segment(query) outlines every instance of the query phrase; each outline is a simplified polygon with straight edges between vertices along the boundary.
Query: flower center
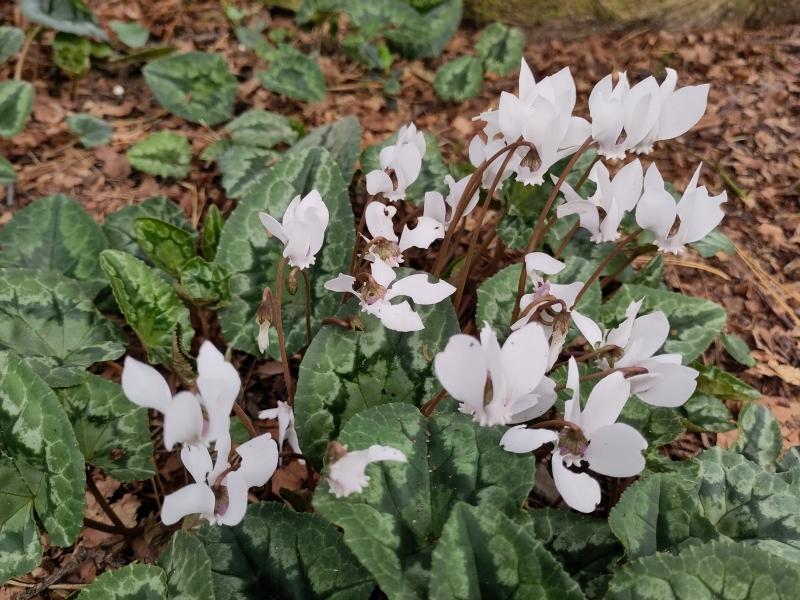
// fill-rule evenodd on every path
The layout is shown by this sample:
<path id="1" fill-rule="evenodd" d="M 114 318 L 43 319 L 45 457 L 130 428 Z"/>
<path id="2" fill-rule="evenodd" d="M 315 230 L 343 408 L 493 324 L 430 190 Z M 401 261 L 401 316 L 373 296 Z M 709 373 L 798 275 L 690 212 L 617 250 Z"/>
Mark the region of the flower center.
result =
<path id="1" fill-rule="evenodd" d="M 402 254 L 399 248 L 398 244 L 383 237 L 376 237 L 369 243 L 368 252 L 372 253 L 388 264 L 395 264 L 400 261 Z"/>
<path id="2" fill-rule="evenodd" d="M 573 455 L 578 457 L 582 457 L 588 448 L 588 441 L 581 430 L 576 426 L 571 427 L 565 427 L 560 431 L 558 443 L 559 449 L 561 456 Z"/>
<path id="3" fill-rule="evenodd" d="M 384 299 L 387 291 L 387 289 L 381 285 L 368 273 L 361 273 L 358 278 L 363 281 L 361 286 L 358 291 L 359 294 L 365 304 L 372 305 L 379 301 Z"/>
<path id="4" fill-rule="evenodd" d="M 229 497 L 227 487 L 220 485 L 212 487 L 215 498 L 215 507 L 214 511 L 215 515 L 220 516 L 224 515 L 227 511 L 229 507 Z"/>

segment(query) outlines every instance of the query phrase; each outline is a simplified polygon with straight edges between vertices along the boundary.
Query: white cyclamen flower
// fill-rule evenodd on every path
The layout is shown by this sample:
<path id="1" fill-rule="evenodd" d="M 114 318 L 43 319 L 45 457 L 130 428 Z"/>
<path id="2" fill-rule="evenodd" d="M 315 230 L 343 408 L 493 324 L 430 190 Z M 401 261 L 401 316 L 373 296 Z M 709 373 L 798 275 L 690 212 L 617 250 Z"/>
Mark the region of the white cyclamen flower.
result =
<path id="1" fill-rule="evenodd" d="M 502 138 L 489 137 L 487 141 L 483 140 L 480 135 L 474 135 L 470 143 L 468 153 L 471 164 L 475 167 L 479 167 L 509 144 Z M 500 190 L 504 181 L 517 173 L 522 160 L 528 152 L 527 147 L 515 150 L 498 181 L 496 189 Z M 481 184 L 483 188 L 488 189 L 494 182 L 507 158 L 507 153 L 502 153 L 493 160 L 484 171 Z"/>
<path id="2" fill-rule="evenodd" d="M 573 214 L 578 214 L 580 226 L 590 232 L 592 241 L 598 243 L 616 241 L 619 237 L 619 226 L 626 212 L 632 211 L 641 197 L 643 182 L 643 170 L 639 159 L 626 164 L 611 180 L 607 167 L 602 163 L 597 162 L 592 169 L 589 178 L 597 184 L 596 193 L 586 200 L 580 197 L 572 187 L 565 182 L 562 188 L 566 201 L 557 208 L 558 218 Z"/>
<path id="3" fill-rule="evenodd" d="M 548 342 L 542 327 L 534 322 L 512 333 L 501 348 L 496 335 L 491 326 L 485 324 L 481 332 L 480 341 L 471 336 L 460 334 L 452 336 L 444 350 L 434 358 L 434 370 L 443 388 L 460 403 L 459 410 L 474 417 L 475 421 L 484 426 L 502 425 L 530 420 L 543 414 L 552 407 L 556 397 L 554 381 L 545 376 L 548 358 Z"/>
<path id="4" fill-rule="evenodd" d="M 317 254 L 322 246 L 326 229 L 329 222 L 329 212 L 318 190 L 313 190 L 301 199 L 299 195 L 292 199 L 283 216 L 282 222 L 278 222 L 275 218 L 264 212 L 259 212 L 259 217 L 266 230 L 285 244 L 283 255 L 287 259 L 290 266 L 305 269 L 314 264 Z"/>
<path id="5" fill-rule="evenodd" d="M 257 414 L 259 419 L 277 419 L 278 423 L 278 448 L 282 451 L 284 441 L 288 441 L 290 447 L 295 454 L 302 454 L 295 425 L 295 420 L 292 408 L 287 402 L 278 400 L 276 408 L 261 411 Z M 305 460 L 300 460 L 300 464 L 305 464 Z"/>
<path id="6" fill-rule="evenodd" d="M 472 175 L 467 175 L 456 182 L 451 175 L 446 175 L 444 179 L 449 188 L 447 197 L 436 191 L 426 192 L 424 199 L 424 216 L 434 219 L 443 225 L 445 229 L 449 227 L 455 212 Z M 479 192 L 478 189 L 468 201 L 462 214 L 462 218 L 471 213 L 479 201 Z"/>
<path id="7" fill-rule="evenodd" d="M 676 353 L 653 356 L 665 344 L 670 332 L 670 326 L 666 316 L 661 310 L 641 316 L 637 316 L 642 304 L 642 300 L 633 302 L 626 308 L 626 318 L 620 325 L 604 335 L 597 323 L 576 311 L 572 313 L 573 320 L 581 333 L 595 349 L 613 345 L 620 349 L 616 359 L 603 361 L 603 367 L 612 363 L 615 368 L 636 367 L 647 369 L 647 373 L 630 377 L 631 392 L 648 404 L 661 407 L 677 407 L 683 405 L 696 390 L 697 371 L 681 364 L 682 356 Z"/>
<path id="8" fill-rule="evenodd" d="M 407 187 L 414 183 L 419 175 L 426 150 L 426 143 L 423 133 L 417 130 L 415 124 L 411 123 L 400 128 L 395 143 L 384 147 L 379 154 L 380 168 L 369 172 L 366 177 L 366 185 L 368 193 L 372 195 L 383 194 L 390 202 L 404 199 Z"/>
<path id="9" fill-rule="evenodd" d="M 625 122 L 625 110 L 624 99 L 629 89 L 626 73 L 622 72 L 615 87 L 613 83 L 613 77 L 610 73 L 594 86 L 588 101 L 591 118 L 592 134 L 593 140 L 598 143 L 598 153 L 609 159 L 621 159 L 625 157 L 624 143 L 620 143 L 620 138 Z"/>
<path id="10" fill-rule="evenodd" d="M 591 471 L 613 477 L 631 477 L 640 473 L 646 464 L 642 452 L 647 446 L 647 441 L 637 430 L 626 424 L 616 422 L 630 394 L 630 384 L 620 372 L 613 373 L 599 381 L 590 394 L 584 410 L 580 409 L 579 378 L 577 365 L 572 357 L 569 364 L 567 387 L 573 391 L 572 399 L 565 403 L 564 420 L 572 424 L 558 432 L 545 429 L 528 429 L 523 426 L 513 427 L 504 434 L 500 443 L 505 450 L 516 453 L 529 453 L 548 443 L 553 443 L 555 447 L 551 459 L 553 478 L 559 492 L 566 503 L 575 510 L 586 513 L 592 512 L 600 502 L 601 494 L 599 483 L 588 473 L 572 471 L 569 467 L 580 467 L 585 461 Z"/>
<path id="11" fill-rule="evenodd" d="M 415 304 L 426 305 L 437 304 L 455 292 L 455 287 L 445 281 L 429 282 L 427 273 L 419 273 L 407 276 L 397 280 L 394 270 L 379 259 L 371 263 L 371 276 L 364 274 L 367 279 L 356 288 L 357 278 L 343 274 L 325 283 L 324 287 L 330 291 L 354 294 L 359 300 L 362 310 L 379 318 L 386 328 L 402 332 L 415 331 L 425 329 L 421 319 L 406 300 L 396 304 L 391 303 L 392 298 L 409 297 Z"/>
<path id="12" fill-rule="evenodd" d="M 164 415 L 163 432 L 165 448 L 170 451 L 175 444 L 208 443 L 228 434 L 229 416 L 241 386 L 239 374 L 210 341 L 205 341 L 200 348 L 197 361 L 198 374 L 197 381 L 198 395 L 187 391 L 180 392 L 173 397 L 166 381 L 154 368 L 129 356 L 125 358 L 122 380 L 122 388 L 128 399 L 139 406 L 155 409 Z"/>
<path id="13" fill-rule="evenodd" d="M 370 261 L 381 260 L 391 267 L 396 267 L 403 262 L 402 253 L 408 249 L 414 247 L 426 249 L 436 240 L 444 237 L 444 225 L 436 219 L 425 215 L 418 217 L 416 226 L 412 229 L 406 225 L 399 237 L 395 234 L 393 219 L 398 210 L 393 206 L 387 206 L 380 202 L 370 202 L 365 209 L 365 217 L 366 227 L 372 238 L 366 240 L 368 249 L 365 258 Z"/>
<path id="14" fill-rule="evenodd" d="M 672 196 L 665 188 L 664 181 L 654 163 L 649 167 L 644 179 L 644 191 L 636 210 L 636 220 L 639 226 L 652 232 L 656 235 L 655 243 L 662 252 L 681 253 L 686 245 L 700 240 L 713 231 L 725 216 L 721 206 L 728 199 L 725 190 L 716 196 L 711 197 L 705 186 L 697 186 L 702 163 L 697 168 L 681 198 L 677 204 Z M 680 222 L 674 234 L 670 235 L 678 218 Z"/>
<path id="15" fill-rule="evenodd" d="M 378 445 L 373 445 L 364 450 L 346 452 L 334 462 L 329 465 L 327 479 L 331 492 L 338 498 L 346 497 L 352 494 L 361 492 L 367 486 L 369 479 L 365 472 L 367 466 L 372 463 L 382 461 L 407 462 L 406 457 L 401 451 L 391 447 Z"/>
<path id="16" fill-rule="evenodd" d="M 675 138 L 685 133 L 698 122 L 706 110 L 709 85 L 687 86 L 676 90 L 677 74 L 675 70 L 667 68 L 665 78 L 660 86 L 652 76 L 636 84 L 624 94 L 625 120 L 625 137 L 624 146 L 626 150 L 633 150 L 639 153 L 649 153 L 656 142 Z"/>
<path id="17" fill-rule="evenodd" d="M 567 310 L 571 310 L 575 302 L 577 295 L 583 286 L 583 282 L 578 281 L 568 284 L 557 284 L 545 280 L 544 275 L 554 275 L 562 271 L 565 267 L 565 263 L 554 258 L 543 252 L 533 252 L 525 255 L 526 272 L 533 285 L 533 291 L 522 296 L 520 300 L 520 307 L 521 313 L 526 313 L 510 327 L 515 330 L 520 328 L 529 322 L 532 315 L 532 311 L 527 310 L 532 304 L 549 296 L 562 301 Z M 553 310 L 560 311 L 560 306 L 553 306 Z"/>
<path id="18" fill-rule="evenodd" d="M 195 481 L 164 498 L 161 513 L 162 522 L 166 525 L 172 525 L 188 515 L 197 514 L 212 524 L 236 525 L 243 519 L 247 508 L 248 488 L 263 486 L 272 476 L 278 465 L 278 447 L 268 432 L 238 446 L 236 450 L 242 460 L 237 470 L 231 470 L 227 460 L 231 444 L 229 436 L 221 438 L 215 443 L 216 458 L 213 464 L 208 449 L 203 445 L 185 445 L 181 452 L 181 459 Z"/>
<path id="19" fill-rule="evenodd" d="M 519 96 L 502 92 L 498 110 L 498 125 L 507 143 L 514 142 L 521 137 L 535 146 L 538 155 L 532 165 L 523 161 L 517 170 L 517 180 L 528 185 L 538 185 L 544 182 L 544 175 L 554 163 L 577 150 L 591 135 L 591 125 L 583 118 L 572 116 L 576 98 L 576 89 L 568 67 L 537 82 L 526 61 L 522 58 L 519 82 Z"/>

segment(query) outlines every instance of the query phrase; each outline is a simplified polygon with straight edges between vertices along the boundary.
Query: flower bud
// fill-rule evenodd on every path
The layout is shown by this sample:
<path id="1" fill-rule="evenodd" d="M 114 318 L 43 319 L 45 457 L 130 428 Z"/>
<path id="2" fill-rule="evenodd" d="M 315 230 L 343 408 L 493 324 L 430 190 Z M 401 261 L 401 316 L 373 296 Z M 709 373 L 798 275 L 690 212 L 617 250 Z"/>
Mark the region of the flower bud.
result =
<path id="1" fill-rule="evenodd" d="M 257 338 L 257 344 L 261 353 L 265 353 L 269 344 L 269 330 L 274 319 L 273 308 L 273 301 L 270 287 L 266 287 L 262 295 L 262 300 L 256 312 L 256 321 L 259 326 L 259 332 Z"/>
<path id="2" fill-rule="evenodd" d="M 298 277 L 299 268 L 295 266 L 290 272 L 286 280 L 286 288 L 289 294 L 292 295 L 296 294 L 298 288 L 297 275 Z"/>

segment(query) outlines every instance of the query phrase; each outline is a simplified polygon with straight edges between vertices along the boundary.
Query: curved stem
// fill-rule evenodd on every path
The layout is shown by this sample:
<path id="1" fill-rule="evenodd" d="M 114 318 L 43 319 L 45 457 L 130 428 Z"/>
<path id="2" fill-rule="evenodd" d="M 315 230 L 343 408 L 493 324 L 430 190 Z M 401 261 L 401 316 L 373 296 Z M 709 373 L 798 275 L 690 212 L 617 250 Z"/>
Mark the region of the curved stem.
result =
<path id="1" fill-rule="evenodd" d="M 303 276 L 305 285 L 305 305 L 306 341 L 306 345 L 310 345 L 312 337 L 311 316 L 311 295 L 310 278 L 306 269 L 302 269 L 301 272 Z"/>
<path id="2" fill-rule="evenodd" d="M 585 281 L 583 286 L 576 296 L 573 306 L 577 306 L 579 301 L 588 290 L 592 283 L 597 280 L 605 269 L 617 256 L 623 252 L 627 243 L 637 238 L 643 229 L 637 227 L 632 233 L 616 242 L 615 246 L 611 251 L 596 268 L 589 278 Z"/>
<path id="3" fill-rule="evenodd" d="M 276 335 L 277 334 L 283 372 L 287 390 L 287 401 L 290 406 L 293 406 L 294 398 L 294 383 L 291 375 L 288 356 L 286 350 L 286 343 L 283 329 L 282 318 L 282 292 L 285 284 L 284 277 L 284 273 L 286 262 L 286 258 L 282 257 L 278 265 L 276 279 L 276 292 L 274 296 L 274 307 L 273 311 L 275 320 Z"/>
<path id="4" fill-rule="evenodd" d="M 442 389 L 430 400 L 423 405 L 420 411 L 427 417 L 431 416 L 431 415 L 439 403 L 445 398 L 447 394 L 446 390 Z"/>
<path id="5" fill-rule="evenodd" d="M 251 439 L 258 436 L 258 433 L 255 428 L 250 418 L 239 404 L 238 401 L 233 403 L 233 408 L 234 412 L 247 431 Z"/>
<path id="6" fill-rule="evenodd" d="M 580 377 L 579 381 L 583 382 L 602 378 L 608 375 L 618 372 L 622 373 L 625 378 L 629 378 L 634 376 L 649 373 L 648 369 L 643 367 L 621 367 L 617 368 L 611 368 L 596 372 Z M 555 391 L 561 391 L 567 387 L 563 384 L 555 386 Z"/>

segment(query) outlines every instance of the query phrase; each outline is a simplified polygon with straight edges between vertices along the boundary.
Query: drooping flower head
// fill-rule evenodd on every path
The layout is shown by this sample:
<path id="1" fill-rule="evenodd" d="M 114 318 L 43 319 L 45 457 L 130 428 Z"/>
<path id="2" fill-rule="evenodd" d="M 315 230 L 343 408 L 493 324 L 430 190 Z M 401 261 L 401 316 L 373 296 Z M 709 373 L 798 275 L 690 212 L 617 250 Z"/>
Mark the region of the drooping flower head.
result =
<path id="1" fill-rule="evenodd" d="M 625 107 L 624 100 L 630 88 L 625 71 L 619 75 L 616 87 L 613 83 L 613 75 L 609 74 L 594 86 L 588 101 L 591 118 L 592 138 L 598 145 L 598 153 L 609 159 L 622 159 L 625 155 L 624 144 L 619 141 L 625 122 Z"/>
<path id="2" fill-rule="evenodd" d="M 472 175 L 463 176 L 458 182 L 451 175 L 446 175 L 444 179 L 449 191 L 445 197 L 440 192 L 434 191 L 426 192 L 424 200 L 424 216 L 434 219 L 443 225 L 445 230 L 450 226 L 456 210 Z M 479 199 L 479 191 L 477 190 L 467 202 L 461 218 L 470 214 L 477 204 Z"/>
<path id="3" fill-rule="evenodd" d="M 287 402 L 278 400 L 276 408 L 261 411 L 257 414 L 259 419 L 277 419 L 279 432 L 278 437 L 278 448 L 282 451 L 284 441 L 288 441 L 291 449 L 297 454 L 302 454 L 295 425 L 295 419 L 292 408 Z M 305 465 L 305 461 L 301 459 L 298 462 Z"/>
<path id="4" fill-rule="evenodd" d="M 380 168 L 369 172 L 366 177 L 366 186 L 369 194 L 374 195 L 382 194 L 392 203 L 405 197 L 407 187 L 414 183 L 419 175 L 426 150 L 426 143 L 423 133 L 417 130 L 413 122 L 409 124 L 400 128 L 395 143 L 384 147 L 379 154 Z"/>
<path id="5" fill-rule="evenodd" d="M 290 266 L 305 269 L 314 264 L 316 256 L 323 244 L 325 232 L 329 222 L 329 212 L 318 190 L 312 190 L 303 199 L 299 195 L 292 199 L 283 216 L 282 222 L 278 222 L 275 218 L 264 212 L 259 212 L 259 217 L 266 230 L 285 244 L 283 255 L 287 259 Z"/>
<path id="6" fill-rule="evenodd" d="M 327 479 L 331 492 L 338 498 L 346 497 L 352 494 L 359 493 L 368 485 L 370 478 L 366 474 L 366 468 L 369 464 L 380 461 L 407 462 L 406 457 L 401 451 L 391 447 L 379 445 L 373 445 L 364 450 L 350 451 L 336 442 L 330 442 L 327 453 L 329 457 Z"/>
<path id="7" fill-rule="evenodd" d="M 427 249 L 435 240 L 444 237 L 444 225 L 436 219 L 424 215 L 418 218 L 416 227 L 410 229 L 407 224 L 399 237 L 395 234 L 393 219 L 397 211 L 396 207 L 373 201 L 365 207 L 365 222 L 371 238 L 367 239 L 367 248 L 366 259 L 371 261 L 380 260 L 393 268 L 403 262 L 403 252 L 413 247 Z"/>

